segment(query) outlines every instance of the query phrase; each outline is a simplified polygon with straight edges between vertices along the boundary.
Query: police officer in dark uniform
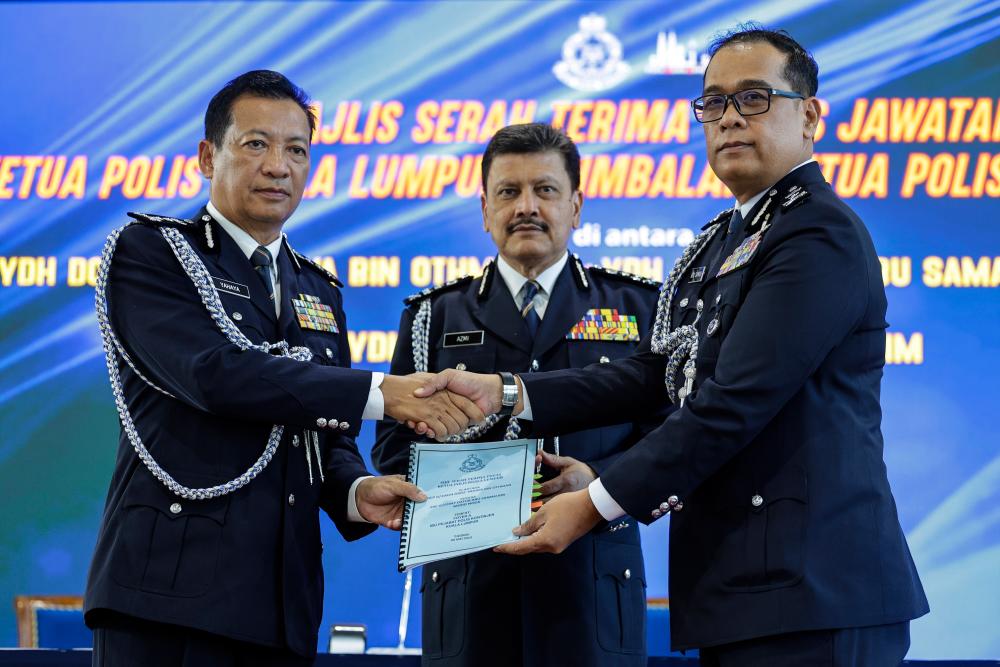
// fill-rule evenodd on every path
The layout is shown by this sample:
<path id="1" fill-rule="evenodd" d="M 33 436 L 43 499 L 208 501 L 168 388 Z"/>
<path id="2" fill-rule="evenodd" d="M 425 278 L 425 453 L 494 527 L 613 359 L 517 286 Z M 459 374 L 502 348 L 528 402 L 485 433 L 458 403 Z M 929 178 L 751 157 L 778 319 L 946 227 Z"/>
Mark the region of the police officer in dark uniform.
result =
<path id="1" fill-rule="evenodd" d="M 456 368 L 479 372 L 510 371 L 524 373 L 605 363 L 631 355 L 651 324 L 659 283 L 585 265 L 567 250 L 568 235 L 579 225 L 581 204 L 579 154 L 571 139 L 547 124 L 512 125 L 499 131 L 486 148 L 483 163 L 483 222 L 500 252 L 478 278 L 469 277 L 407 298 L 391 368 L 393 375 Z M 549 665 L 595 666 L 645 665 L 645 577 L 637 523 L 625 516 L 584 536 L 562 555 L 517 559 L 486 551 L 423 566 L 423 664 L 436 666 Z M 546 496 L 584 487 L 639 437 L 641 426 L 619 423 L 589 430 L 570 429 L 544 440 L 546 479 L 541 490 Z M 372 460 L 382 473 L 406 472 L 410 442 L 419 438 L 405 425 L 384 421 L 379 425 Z M 469 440 L 501 440 L 510 429 L 505 418 L 487 430 L 469 434 Z"/>
<path id="2" fill-rule="evenodd" d="M 533 537 L 498 548 L 506 553 L 559 552 L 595 524 L 627 512 L 647 523 L 671 513 L 670 566 L 671 637 L 673 649 L 699 648 L 704 666 L 898 666 L 909 646 L 909 621 L 928 612 L 927 602 L 900 526 L 883 459 L 879 389 L 883 369 L 886 301 L 877 255 L 863 222 L 835 194 L 811 156 L 819 114 L 816 62 L 788 34 L 751 26 L 718 40 L 704 78 L 704 95 L 693 102 L 695 116 L 705 126 L 708 160 L 737 198 L 737 207 L 716 217 L 684 252 L 664 285 L 652 334 L 632 358 L 583 370 L 521 375 L 524 392 L 514 411 L 541 433 L 605 423 L 671 405 L 669 418 L 604 470 L 586 490 L 555 497 L 518 531 Z M 496 410 L 501 386 L 494 378 L 449 373 L 431 385 L 460 391 Z"/>
<path id="3" fill-rule="evenodd" d="M 132 213 L 136 222 L 112 233 L 105 248 L 97 289 L 97 312 L 122 429 L 117 458 L 85 595 L 85 619 L 95 631 L 94 664 L 104 667 L 135 666 L 307 665 L 313 663 L 324 595 L 318 508 L 324 509 L 347 540 L 361 538 L 379 524 L 398 529 L 404 498 L 422 499 L 417 488 L 396 477 L 369 477 L 354 442 L 363 418 L 425 414 L 436 419 L 440 433 L 464 429 L 469 419 L 445 394 L 423 407 L 410 396 L 418 381 L 352 370 L 338 280 L 293 250 L 279 230 L 301 198 L 309 166 L 309 140 L 314 121 L 303 92 L 277 72 L 254 71 L 234 79 L 213 98 L 206 114 L 206 138 L 198 148 L 202 171 L 211 181 L 210 202 L 192 221 Z"/>

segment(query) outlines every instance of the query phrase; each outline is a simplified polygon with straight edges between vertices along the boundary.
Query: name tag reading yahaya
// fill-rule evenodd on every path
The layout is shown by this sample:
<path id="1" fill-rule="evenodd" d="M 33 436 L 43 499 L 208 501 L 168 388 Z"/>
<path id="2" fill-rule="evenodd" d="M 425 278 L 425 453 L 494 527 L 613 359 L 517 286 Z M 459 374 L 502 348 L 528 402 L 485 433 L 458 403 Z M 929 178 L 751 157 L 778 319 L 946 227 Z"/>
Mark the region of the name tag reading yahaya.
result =
<path id="1" fill-rule="evenodd" d="M 400 538 L 399 571 L 403 572 L 419 565 L 483 550 L 520 539 L 512 534 L 511 529 L 529 519 L 535 456 L 539 440 L 521 440 L 458 444 L 436 443 L 411 443 L 407 479 L 422 489 L 429 497 L 422 503 L 406 501 Z"/>

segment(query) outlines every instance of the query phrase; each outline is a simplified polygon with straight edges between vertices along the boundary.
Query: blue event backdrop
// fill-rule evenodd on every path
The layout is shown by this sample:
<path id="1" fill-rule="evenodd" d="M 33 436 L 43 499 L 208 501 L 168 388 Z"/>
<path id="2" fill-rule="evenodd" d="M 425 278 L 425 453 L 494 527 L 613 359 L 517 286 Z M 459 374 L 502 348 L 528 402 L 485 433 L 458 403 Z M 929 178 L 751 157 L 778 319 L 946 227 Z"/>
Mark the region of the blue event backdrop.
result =
<path id="1" fill-rule="evenodd" d="M 134 209 L 188 217 L 208 193 L 197 173 L 181 179 L 181 193 L 166 192 L 174 156 L 194 156 L 204 109 L 213 92 L 236 74 L 256 67 L 283 70 L 323 105 L 323 123 L 334 133 L 335 111 L 341 102 L 361 103 L 360 131 L 376 101 L 402 112 L 396 123 L 381 124 L 385 142 L 316 144 L 313 150 L 314 173 L 337 159 L 335 178 L 319 177 L 286 228 L 294 244 L 309 255 L 332 258 L 342 277 L 364 284 L 365 257 L 399 258 L 399 283 L 344 289 L 361 365 L 384 370 L 386 334 L 397 326 L 402 297 L 447 274 L 427 275 L 428 257 L 489 257 L 492 247 L 481 229 L 477 191 L 453 185 L 475 177 L 474 164 L 450 158 L 480 153 L 483 137 L 439 136 L 443 143 L 426 143 L 418 115 L 471 119 L 496 101 L 534 101 L 534 118 L 549 121 L 571 101 L 573 130 L 593 172 L 576 249 L 587 262 L 622 261 L 656 276 L 668 270 L 692 232 L 730 200 L 692 191 L 704 177 L 703 135 L 682 101 L 699 95 L 698 56 L 716 31 L 749 18 L 787 29 L 815 53 L 821 69 L 821 96 L 829 105 L 824 135 L 816 146 L 828 166 L 851 159 L 862 183 L 831 172 L 848 201 L 866 221 L 888 268 L 891 336 L 883 393 L 886 462 L 907 535 L 933 610 L 914 625 L 911 658 L 1000 658 L 1000 462 L 996 424 L 1000 265 L 996 199 L 1000 185 L 997 134 L 1000 2 L 970 1 L 700 2 L 513 3 L 509 2 L 304 3 L 4 3 L 0 8 L 0 52 L 3 56 L 0 167 L 0 517 L 0 645 L 14 645 L 13 594 L 81 593 L 116 448 L 117 427 L 88 285 L 76 259 L 98 256 L 104 237 Z M 370 645 L 395 645 L 403 578 L 395 572 L 397 537 L 386 531 L 349 546 L 327 525 L 325 627 L 335 620 L 367 623 Z M 445 184 L 439 196 L 364 198 L 378 156 L 415 155 Z M 667 100 L 667 112 L 648 139 L 600 131 L 636 106 L 635 100 Z M 666 521 L 644 531 L 650 596 L 666 596 Z M 854 140 L 849 122 L 861 98 L 873 100 L 865 140 Z M 618 243 L 614 227 L 666 229 L 642 242 Z M 66 171 L 60 179 L 55 159 L 35 172 L 27 156 L 67 156 Z M 163 175 L 150 175 L 146 157 L 167 156 Z M 910 102 L 911 129 L 898 116 L 901 98 L 929 98 Z M 641 165 L 657 164 L 657 192 Z M 374 435 L 368 426 L 358 441 L 366 454 Z M 414 621 L 408 644 L 420 644 Z"/>

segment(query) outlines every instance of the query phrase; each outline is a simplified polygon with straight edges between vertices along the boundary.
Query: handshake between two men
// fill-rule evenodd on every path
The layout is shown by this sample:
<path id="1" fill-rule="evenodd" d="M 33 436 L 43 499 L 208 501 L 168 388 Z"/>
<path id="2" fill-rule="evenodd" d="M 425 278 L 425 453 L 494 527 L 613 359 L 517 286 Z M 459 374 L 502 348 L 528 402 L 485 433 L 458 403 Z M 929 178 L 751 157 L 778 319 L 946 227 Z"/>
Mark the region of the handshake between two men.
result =
<path id="1" fill-rule="evenodd" d="M 448 369 L 436 374 L 416 373 L 406 376 L 386 376 L 381 388 L 384 396 L 386 416 L 405 423 L 418 434 L 441 440 L 460 433 L 469 426 L 481 422 L 488 416 L 500 412 L 503 407 L 504 388 L 500 375 L 475 373 Z M 545 482 L 541 489 L 544 504 L 529 520 L 513 529 L 514 534 L 529 538 L 495 547 L 496 552 L 518 555 L 537 552 L 560 553 L 579 537 L 588 532 L 603 519 L 591 500 L 586 487 L 596 476 L 589 466 L 570 457 L 541 453 L 541 462 L 558 471 L 558 476 Z M 524 410 L 524 393 L 520 378 L 515 376 L 518 395 L 510 412 L 516 416 Z M 413 500 L 423 501 L 427 496 L 421 494 Z"/>

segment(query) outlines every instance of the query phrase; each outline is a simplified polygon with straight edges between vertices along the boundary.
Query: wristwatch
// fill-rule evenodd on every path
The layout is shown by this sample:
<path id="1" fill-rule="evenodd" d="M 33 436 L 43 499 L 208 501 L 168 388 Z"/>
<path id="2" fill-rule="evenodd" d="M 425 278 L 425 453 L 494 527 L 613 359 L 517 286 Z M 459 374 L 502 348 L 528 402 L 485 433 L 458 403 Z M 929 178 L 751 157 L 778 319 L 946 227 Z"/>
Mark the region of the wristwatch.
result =
<path id="1" fill-rule="evenodd" d="M 507 417 L 511 415 L 518 400 L 518 389 L 516 381 L 513 374 L 509 372 L 500 372 L 498 373 L 503 383 L 501 401 L 501 409 L 497 415 L 501 417 Z"/>

